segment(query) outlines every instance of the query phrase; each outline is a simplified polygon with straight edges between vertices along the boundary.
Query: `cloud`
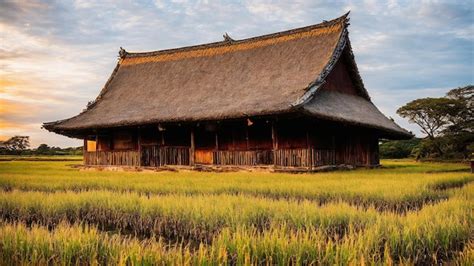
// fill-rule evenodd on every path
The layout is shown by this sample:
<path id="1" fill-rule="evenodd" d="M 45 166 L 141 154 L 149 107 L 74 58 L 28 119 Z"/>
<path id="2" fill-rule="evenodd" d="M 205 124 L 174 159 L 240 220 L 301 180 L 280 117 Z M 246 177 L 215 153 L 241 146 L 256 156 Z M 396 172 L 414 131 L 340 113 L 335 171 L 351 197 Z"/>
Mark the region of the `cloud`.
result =
<path id="1" fill-rule="evenodd" d="M 0 136 L 7 136 L 15 134 L 30 135 L 32 144 L 37 145 L 42 142 L 60 146 L 81 145 L 80 141 L 70 139 L 39 129 L 42 122 L 66 118 L 76 114 L 84 108 L 87 102 L 95 98 L 116 64 L 118 48 L 122 46 L 130 51 L 147 51 L 184 46 L 221 40 L 223 32 L 228 32 L 235 40 L 313 24 L 337 17 L 351 9 L 350 36 L 356 59 L 366 86 L 374 101 L 382 111 L 413 131 L 418 132 L 416 128 L 395 114 L 396 109 L 407 101 L 426 96 L 441 96 L 451 88 L 474 83 L 474 8 L 471 1 L 352 1 L 326 1 L 322 0 L 270 1 L 263 0 L 247 1 L 220 0 L 216 1 L 167 1 L 163 0 L 147 1 L 92 1 L 88 0 L 66 1 L 0 1 L 0 105 Z"/>

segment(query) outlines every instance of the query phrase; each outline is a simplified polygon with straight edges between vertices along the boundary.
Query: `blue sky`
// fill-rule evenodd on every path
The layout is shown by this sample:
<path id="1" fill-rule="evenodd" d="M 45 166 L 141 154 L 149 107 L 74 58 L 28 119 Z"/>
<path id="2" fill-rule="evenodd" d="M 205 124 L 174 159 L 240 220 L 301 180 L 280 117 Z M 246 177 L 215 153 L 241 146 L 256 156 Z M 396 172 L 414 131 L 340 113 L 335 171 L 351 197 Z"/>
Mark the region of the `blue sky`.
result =
<path id="1" fill-rule="evenodd" d="M 66 118 L 75 115 L 85 108 L 87 102 L 95 98 L 115 66 L 120 45 L 129 51 L 143 51 L 164 49 L 216 41 L 220 41 L 225 31 L 234 39 L 239 39 L 314 24 L 337 17 L 351 10 L 350 36 L 356 59 L 364 82 L 374 102 L 384 114 L 393 118 L 401 125 L 419 135 L 419 129 L 396 115 L 395 110 L 408 101 L 422 97 L 435 97 L 444 95 L 449 89 L 474 83 L 474 1 L 264 1 L 188 1 L 184 0 L 162 1 L 0 1 L 0 139 L 15 135 L 30 135 L 33 148 L 41 143 L 58 146 L 79 146 L 82 142 L 47 132 L 40 128 L 42 122 Z"/>

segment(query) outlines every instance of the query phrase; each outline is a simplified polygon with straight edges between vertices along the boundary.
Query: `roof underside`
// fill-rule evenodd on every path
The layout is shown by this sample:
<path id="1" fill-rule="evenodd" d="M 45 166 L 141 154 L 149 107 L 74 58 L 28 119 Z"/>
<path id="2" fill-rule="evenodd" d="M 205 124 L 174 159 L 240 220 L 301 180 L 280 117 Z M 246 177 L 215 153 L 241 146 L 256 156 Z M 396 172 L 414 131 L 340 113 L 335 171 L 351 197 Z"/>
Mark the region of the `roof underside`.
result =
<path id="1" fill-rule="evenodd" d="M 404 134 L 407 133 L 380 113 L 371 102 L 357 73 L 355 80 L 360 92 L 360 99 L 344 101 L 346 95 L 339 98 L 316 93 L 319 86 L 340 56 L 348 41 L 346 32 L 347 18 L 344 16 L 332 21 L 303 28 L 237 41 L 230 39 L 220 42 L 176 49 L 145 53 L 122 53 L 121 58 L 113 73 L 94 103 L 82 113 L 69 119 L 43 124 L 46 129 L 63 134 L 77 130 L 168 122 L 215 120 L 285 113 L 303 109 L 311 113 L 338 120 L 357 108 L 349 105 L 357 104 L 366 106 L 365 110 L 375 113 L 361 113 L 358 123 Z M 346 105 L 345 114 L 336 112 L 330 114 L 336 103 Z"/>
<path id="2" fill-rule="evenodd" d="M 385 133 L 385 137 L 396 138 L 403 138 L 410 137 L 410 134 L 391 120 L 384 116 L 377 108 L 374 104 L 361 97 L 332 91 L 321 90 L 315 93 L 314 97 L 309 102 L 303 106 L 304 112 L 312 116 L 335 121 L 340 121 L 345 123 L 378 129 Z"/>

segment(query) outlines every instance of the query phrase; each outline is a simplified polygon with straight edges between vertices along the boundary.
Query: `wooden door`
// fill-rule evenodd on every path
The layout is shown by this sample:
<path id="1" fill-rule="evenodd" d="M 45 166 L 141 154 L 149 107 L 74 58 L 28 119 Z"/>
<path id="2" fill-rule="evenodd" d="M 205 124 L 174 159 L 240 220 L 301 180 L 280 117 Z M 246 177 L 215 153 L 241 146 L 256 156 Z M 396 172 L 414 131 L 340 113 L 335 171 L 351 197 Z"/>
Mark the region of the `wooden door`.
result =
<path id="1" fill-rule="evenodd" d="M 195 153 L 195 163 L 200 164 L 213 164 L 213 150 L 196 150 Z"/>

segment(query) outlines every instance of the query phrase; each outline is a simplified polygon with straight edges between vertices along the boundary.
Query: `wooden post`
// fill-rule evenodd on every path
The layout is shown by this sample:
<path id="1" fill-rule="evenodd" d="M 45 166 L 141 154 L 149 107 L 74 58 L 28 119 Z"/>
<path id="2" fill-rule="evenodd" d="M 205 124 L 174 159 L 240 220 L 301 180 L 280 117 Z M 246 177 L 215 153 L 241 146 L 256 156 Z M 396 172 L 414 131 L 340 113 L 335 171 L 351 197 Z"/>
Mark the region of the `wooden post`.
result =
<path id="1" fill-rule="evenodd" d="M 313 166 L 313 159 L 312 152 L 312 148 L 310 144 L 309 137 L 309 131 L 306 127 L 306 139 L 308 152 L 308 156 L 309 170 L 312 170 Z"/>
<path id="2" fill-rule="evenodd" d="M 95 158 L 96 160 L 95 165 L 99 165 L 100 157 L 99 157 L 101 154 L 98 149 L 100 147 L 98 146 L 99 140 L 98 133 L 96 133 L 95 138 Z"/>
<path id="3" fill-rule="evenodd" d="M 215 152 L 213 152 L 213 156 L 212 157 L 213 163 L 214 165 L 217 164 L 218 160 L 219 142 L 218 144 L 218 132 L 216 129 L 215 136 Z"/>
<path id="4" fill-rule="evenodd" d="M 83 163 L 85 166 L 87 162 L 86 161 L 87 145 L 87 138 L 88 137 L 84 138 L 83 145 Z"/>
<path id="5" fill-rule="evenodd" d="M 230 149 L 235 150 L 236 150 L 235 147 L 235 132 L 234 128 L 236 127 L 231 127 L 232 144 L 232 148 Z"/>
<path id="6" fill-rule="evenodd" d="M 372 166 L 371 153 L 372 155 L 372 144 L 370 138 L 365 145 L 366 147 L 366 166 Z"/>
<path id="7" fill-rule="evenodd" d="M 191 127 L 190 138 L 190 165 L 193 166 L 194 166 L 195 162 L 195 146 L 194 131 L 194 127 Z"/>
<path id="8" fill-rule="evenodd" d="M 247 126 L 245 127 L 246 131 L 246 150 L 249 150 L 249 140 L 248 127 L 250 126 Z"/>
<path id="9" fill-rule="evenodd" d="M 138 153 L 138 166 L 140 167 L 142 165 L 141 152 L 141 131 L 139 126 L 137 129 L 137 137 Z"/>
<path id="10" fill-rule="evenodd" d="M 271 129 L 272 137 L 273 159 L 275 167 L 277 163 L 276 159 L 276 155 L 278 147 L 278 141 L 276 129 L 274 122 L 272 122 Z"/>

